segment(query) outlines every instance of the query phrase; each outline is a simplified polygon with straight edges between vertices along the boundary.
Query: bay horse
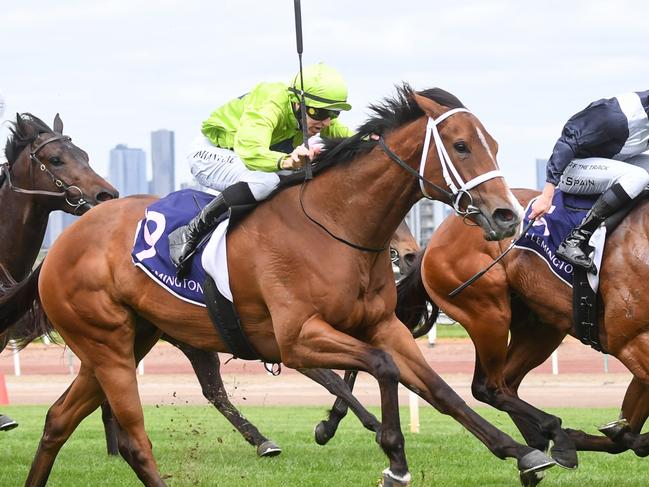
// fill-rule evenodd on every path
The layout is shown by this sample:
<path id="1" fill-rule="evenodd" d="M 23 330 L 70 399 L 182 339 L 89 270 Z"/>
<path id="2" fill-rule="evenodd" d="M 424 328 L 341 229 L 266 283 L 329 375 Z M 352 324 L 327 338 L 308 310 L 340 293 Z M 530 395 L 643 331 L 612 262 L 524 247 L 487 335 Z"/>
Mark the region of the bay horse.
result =
<path id="1" fill-rule="evenodd" d="M 471 391 L 476 398 L 508 413 L 530 445 L 545 451 L 550 439 L 555 443 L 551 454 L 559 464 L 569 468 L 578 466 L 575 450 L 617 453 L 630 449 L 640 456 L 649 456 L 649 434 L 639 434 L 649 414 L 649 301 L 640 287 L 649 277 L 649 203 L 645 200 L 638 204 L 607 239 L 602 260 L 599 289 L 603 309 L 600 313 L 599 338 L 604 349 L 623 363 L 633 375 L 622 404 L 620 418 L 600 428 L 605 436 L 591 435 L 582 431 L 561 428 L 561 419 L 537 409 L 518 397 L 518 387 L 528 372 L 545 361 L 568 334 L 574 336 L 571 289 L 556 277 L 535 253 L 515 248 L 484 275 L 453 298 L 448 297 L 449 293 L 491 263 L 508 244 L 483 241 L 478 230 L 463 225 L 461 219 L 449 216 L 433 235 L 426 248 L 398 287 L 400 296 L 418 296 L 415 300 L 399 302 L 396 309 L 407 308 L 423 311 L 428 300 L 436 310 L 441 309 L 466 328 L 476 348 L 476 362 Z M 525 206 L 538 192 L 530 190 L 514 190 L 520 202 Z M 413 312 L 409 325 L 417 323 L 422 317 Z M 434 321 L 435 313 L 426 319 Z"/>
<path id="2" fill-rule="evenodd" d="M 79 216 L 98 203 L 119 197 L 118 192 L 90 168 L 87 153 L 73 144 L 68 136 L 62 136 L 63 123 L 58 114 L 55 120 L 56 132 L 36 116 L 26 113 L 17 116 L 5 149 L 9 158 L 7 163 L 0 167 L 0 203 L 8 216 L 0 229 L 0 271 L 5 272 L 1 277 L 0 289 L 23 279 L 31 272 L 44 238 L 49 215 L 52 211 L 60 210 Z M 200 350 L 169 337 L 163 337 L 184 353 L 189 359 L 201 385 L 204 395 L 256 449 L 259 456 L 277 455 L 282 450 L 272 441 L 267 438 L 239 412 L 229 399 L 221 378 L 219 354 Z M 402 268 L 413 259 L 418 247 L 406 224 L 402 221 L 389 244 L 394 262 Z M 118 454 L 118 433 L 109 406 L 105 402 L 102 406 L 102 414 L 107 440 L 108 454 Z M 16 326 L 5 333 L 0 352 L 11 337 L 21 343 L 30 341 L 42 331 L 35 327 L 24 329 Z M 361 419 L 371 429 L 376 430 L 378 422 L 367 412 Z M 40 171 L 34 172 L 36 166 Z"/>
<path id="3" fill-rule="evenodd" d="M 324 369 L 361 370 L 371 374 L 379 381 L 382 414 L 380 444 L 390 462 L 382 477 L 386 485 L 409 485 L 410 478 L 399 421 L 397 385 L 400 381 L 442 412 L 455 418 L 500 458 L 515 458 L 523 474 L 555 465 L 543 452 L 518 443 L 471 410 L 425 361 L 409 331 L 395 316 L 396 292 L 386 244 L 411 206 L 424 195 L 448 202 L 480 225 L 486 238 L 501 239 L 513 235 L 520 226 L 521 208 L 497 170 L 495 142 L 478 120 L 455 97 L 437 88 L 416 93 L 405 85 L 394 98 L 372 107 L 376 114 L 352 138 L 330 142 L 315 166 L 316 177 L 310 183 L 286 188 L 262 204 L 228 234 L 230 285 L 241 322 L 252 345 L 265 360 L 308 372 Z M 45 485 L 57 454 L 81 420 L 107 398 L 134 452 L 126 459 L 144 485 L 163 485 L 144 427 L 134 365 L 164 333 L 202 350 L 227 351 L 204 310 L 169 295 L 129 261 L 134 229 L 153 198 L 130 197 L 100 205 L 79 219 L 60 236 L 40 268 L 13 290 L 10 299 L 24 298 L 36 278 L 42 307 L 56 329 L 81 360 L 81 369 L 70 387 L 49 410 L 44 431 L 26 483 L 30 485 Z M 0 306 L 0 331 L 17 317 Z"/>

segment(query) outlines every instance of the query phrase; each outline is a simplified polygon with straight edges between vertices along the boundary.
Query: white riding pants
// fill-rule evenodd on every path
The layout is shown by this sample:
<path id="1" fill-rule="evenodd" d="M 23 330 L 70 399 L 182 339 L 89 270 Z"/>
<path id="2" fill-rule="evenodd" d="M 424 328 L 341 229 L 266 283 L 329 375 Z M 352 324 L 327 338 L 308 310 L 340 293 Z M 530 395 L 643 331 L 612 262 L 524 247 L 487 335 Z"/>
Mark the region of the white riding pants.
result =
<path id="1" fill-rule="evenodd" d="M 279 177 L 276 173 L 250 170 L 234 151 L 214 146 L 207 138 L 201 135 L 193 141 L 186 159 L 190 166 L 191 173 L 201 185 L 218 191 L 222 191 L 229 186 L 238 182 L 246 182 L 257 202 L 263 200 L 276 189 L 280 181 Z"/>
<path id="2" fill-rule="evenodd" d="M 623 161 L 601 158 L 574 159 L 567 167 L 563 174 L 557 187 L 562 191 L 567 193 L 587 195 L 592 194 L 601 194 L 615 183 L 619 183 L 629 196 L 633 198 L 640 194 L 649 183 L 649 167 L 649 153 L 641 153 Z"/>

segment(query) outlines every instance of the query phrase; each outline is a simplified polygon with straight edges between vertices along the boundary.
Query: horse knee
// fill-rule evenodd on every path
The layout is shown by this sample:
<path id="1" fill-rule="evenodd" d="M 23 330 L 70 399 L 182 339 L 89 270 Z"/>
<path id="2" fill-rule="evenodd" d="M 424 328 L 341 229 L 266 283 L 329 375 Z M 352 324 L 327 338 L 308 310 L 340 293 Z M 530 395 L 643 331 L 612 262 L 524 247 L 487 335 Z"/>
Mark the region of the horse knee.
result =
<path id="1" fill-rule="evenodd" d="M 471 387 L 472 394 L 474 398 L 484 403 L 488 404 L 492 404 L 493 398 L 493 391 L 490 392 L 487 387 L 486 382 L 482 381 L 473 380 Z"/>
<path id="2" fill-rule="evenodd" d="M 398 383 L 400 379 L 400 372 L 393 359 L 388 353 L 381 350 L 373 350 L 371 353 L 371 365 L 373 372 L 378 380 L 383 380 Z"/>
<path id="3" fill-rule="evenodd" d="M 51 450 L 53 449 L 58 450 L 66 440 L 69 435 L 69 429 L 62 417 L 57 412 L 52 409 L 47 414 L 43 434 L 41 440 L 41 447 L 46 450 Z"/>

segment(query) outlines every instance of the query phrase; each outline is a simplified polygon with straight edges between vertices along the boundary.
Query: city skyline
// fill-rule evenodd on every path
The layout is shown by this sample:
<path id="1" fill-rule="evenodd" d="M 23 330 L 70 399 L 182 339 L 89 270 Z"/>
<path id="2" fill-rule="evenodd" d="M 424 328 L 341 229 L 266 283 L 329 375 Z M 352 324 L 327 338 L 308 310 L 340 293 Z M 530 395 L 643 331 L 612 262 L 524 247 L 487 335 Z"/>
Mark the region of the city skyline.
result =
<path id="1" fill-rule="evenodd" d="M 535 158 L 548 158 L 566 120 L 593 100 L 635 90 L 647 89 L 649 62 L 645 41 L 649 4 L 646 0 L 548 2 L 518 2 L 511 0 L 440 2 L 412 1 L 404 9 L 384 0 L 369 2 L 325 2 L 303 2 L 304 65 L 324 61 L 339 69 L 348 82 L 352 112 L 341 114 L 340 121 L 354 129 L 368 117 L 368 106 L 394 94 L 394 85 L 408 81 L 416 90 L 439 86 L 458 96 L 481 120 L 486 130 L 499 142 L 499 163 L 511 186 L 535 186 Z M 191 181 L 190 171 L 182 156 L 200 130 L 201 123 L 217 107 L 249 90 L 260 81 L 289 81 L 298 69 L 292 3 L 231 0 L 207 3 L 194 0 L 154 2 L 150 0 L 102 2 L 28 0 L 4 5 L 0 44 L 12 47 L 21 38 L 20 49 L 0 49 L 0 63 L 5 66 L 0 81 L 7 105 L 5 116 L 11 119 L 16 112 L 30 112 L 50 122 L 59 111 L 69 134 L 89 154 L 98 173 L 107 174 L 106 154 L 117 140 L 134 147 L 147 147 L 151 129 L 166 127 L 175 131 L 176 181 Z M 43 56 L 42 38 L 66 55 L 64 65 L 57 56 Z M 221 39 L 237 39 L 214 48 L 215 31 Z M 25 24 L 40 35 L 24 36 Z M 113 26 L 120 25 L 118 37 Z"/>

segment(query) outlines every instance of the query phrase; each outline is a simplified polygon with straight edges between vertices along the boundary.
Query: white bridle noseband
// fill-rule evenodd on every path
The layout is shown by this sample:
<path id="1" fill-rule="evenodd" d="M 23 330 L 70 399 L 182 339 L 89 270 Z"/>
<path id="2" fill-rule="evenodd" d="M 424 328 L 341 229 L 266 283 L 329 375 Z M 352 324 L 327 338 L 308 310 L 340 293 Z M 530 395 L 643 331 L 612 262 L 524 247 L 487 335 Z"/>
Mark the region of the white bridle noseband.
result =
<path id="1" fill-rule="evenodd" d="M 472 113 L 464 108 L 455 108 L 444 113 L 436 119 L 429 117 L 426 129 L 426 133 L 422 153 L 419 172 L 420 176 L 420 187 L 423 194 L 426 198 L 432 199 L 425 189 L 425 181 L 424 176 L 430 142 L 432 134 L 436 147 L 441 166 L 444 179 L 452 194 L 453 198 L 452 203 L 455 211 L 461 214 L 467 214 L 473 212 L 472 198 L 469 192 L 469 190 L 491 179 L 504 176 L 500 170 L 494 170 L 480 175 L 466 182 L 462 178 L 453 163 L 444 145 L 437 126 L 443 121 L 453 115 L 461 112 Z M 469 204 L 465 210 L 459 209 L 460 201 L 465 194 L 469 199 Z"/>

